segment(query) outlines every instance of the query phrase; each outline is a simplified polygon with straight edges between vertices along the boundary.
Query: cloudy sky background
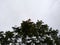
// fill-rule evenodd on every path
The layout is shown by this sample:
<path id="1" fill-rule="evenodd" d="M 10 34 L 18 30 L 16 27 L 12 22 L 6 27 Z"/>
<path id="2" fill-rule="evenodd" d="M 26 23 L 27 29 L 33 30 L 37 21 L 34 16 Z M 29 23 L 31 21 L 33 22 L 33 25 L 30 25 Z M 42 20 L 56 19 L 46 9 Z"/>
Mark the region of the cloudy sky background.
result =
<path id="1" fill-rule="evenodd" d="M 15 25 L 18 25 L 19 26 L 23 19 L 24 20 L 29 19 L 29 18 L 33 20 L 32 21 L 36 22 L 38 20 L 42 20 L 43 22 L 48 24 L 48 25 L 54 29 L 59 29 L 60 31 L 60 0 L 0 0 L 0 31 L 6 31 L 11 30 L 12 32 L 12 28 L 11 27 Z"/>

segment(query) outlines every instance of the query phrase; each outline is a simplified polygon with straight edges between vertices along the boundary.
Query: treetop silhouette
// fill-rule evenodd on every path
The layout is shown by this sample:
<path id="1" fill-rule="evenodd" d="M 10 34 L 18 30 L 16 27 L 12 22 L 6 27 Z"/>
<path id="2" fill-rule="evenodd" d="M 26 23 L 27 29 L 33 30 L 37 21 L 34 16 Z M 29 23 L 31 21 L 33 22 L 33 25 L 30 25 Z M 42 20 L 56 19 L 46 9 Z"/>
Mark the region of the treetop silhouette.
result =
<path id="1" fill-rule="evenodd" d="M 13 29 L 12 33 L 11 31 L 6 31 L 5 33 L 1 32 L 0 33 L 0 44 L 3 45 L 7 45 L 11 44 L 14 45 L 12 44 L 16 45 L 18 43 L 20 45 L 24 44 L 27 45 L 35 45 L 33 44 L 38 45 L 44 45 L 42 44 L 49 45 L 55 45 L 53 44 L 59 45 L 58 36 L 57 37 L 58 31 L 59 30 L 53 30 L 52 28 L 48 28 L 50 27 L 46 24 L 44 24 L 44 23 L 41 19 L 39 22 L 39 20 L 35 23 L 30 20 L 32 19 L 29 19 L 25 21 L 22 21 L 21 26 L 17 27 L 12 27 Z"/>

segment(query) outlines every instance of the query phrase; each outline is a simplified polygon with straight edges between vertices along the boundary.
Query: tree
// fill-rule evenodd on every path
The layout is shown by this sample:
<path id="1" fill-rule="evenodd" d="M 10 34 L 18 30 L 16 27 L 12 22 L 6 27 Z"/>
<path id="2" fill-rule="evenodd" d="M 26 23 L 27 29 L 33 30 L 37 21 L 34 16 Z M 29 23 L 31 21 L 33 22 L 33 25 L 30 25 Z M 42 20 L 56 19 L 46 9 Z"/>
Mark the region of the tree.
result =
<path id="1" fill-rule="evenodd" d="M 12 43 L 12 37 L 14 36 L 13 32 L 7 31 L 5 33 L 4 42 L 6 45 L 10 45 L 8 44 Z"/>
<path id="2" fill-rule="evenodd" d="M 35 23 L 34 22 L 31 22 L 31 20 L 29 19 L 25 21 L 22 22 L 20 27 L 17 27 L 15 28 L 15 27 L 13 27 L 15 33 L 16 32 L 19 35 L 19 37 L 22 37 L 22 43 L 26 44 L 27 45 L 30 44 L 31 45 L 33 42 L 35 45 L 38 45 L 41 44 L 42 45 L 43 43 L 46 43 L 47 45 L 51 45 L 52 44 L 53 45 L 53 41 L 56 40 L 53 38 L 53 33 L 56 34 L 56 37 L 58 32 L 54 30 L 52 30 L 52 28 L 49 29 L 49 26 L 47 24 L 45 24 L 42 21 L 40 21 L 39 20 Z M 29 43 L 27 41 L 31 41 Z M 29 37 L 27 38 L 27 37 Z M 35 37 L 33 38 L 33 37 Z M 51 40 L 51 39 L 53 39 Z M 29 38 L 29 39 L 28 39 Z M 46 41 L 46 42 L 45 42 Z"/>
<path id="3" fill-rule="evenodd" d="M 6 31 L 5 34 L 2 30 L 0 33 L 0 44 L 3 45 L 10 45 L 8 44 L 12 43 L 12 45 L 16 45 L 17 42 L 19 45 L 23 44 L 30 45 L 35 45 L 33 44 L 38 45 L 46 45 L 44 44 L 49 45 L 55 45 L 53 44 L 59 45 L 59 40 L 57 39 L 59 39 L 57 35 L 58 34 L 58 30 L 53 30 L 55 29 L 49 28 L 50 27 L 46 24 L 44 24 L 44 23 L 41 19 L 39 22 L 39 20 L 35 23 L 30 20 L 32 19 L 29 19 L 25 21 L 22 21 L 21 26 L 16 27 L 12 27 L 13 29 L 12 33 L 11 31 Z"/>
<path id="4" fill-rule="evenodd" d="M 4 40 L 4 36 L 2 35 L 4 35 L 3 31 L 0 31 L 0 44 L 3 45 L 4 45 L 3 40 Z"/>

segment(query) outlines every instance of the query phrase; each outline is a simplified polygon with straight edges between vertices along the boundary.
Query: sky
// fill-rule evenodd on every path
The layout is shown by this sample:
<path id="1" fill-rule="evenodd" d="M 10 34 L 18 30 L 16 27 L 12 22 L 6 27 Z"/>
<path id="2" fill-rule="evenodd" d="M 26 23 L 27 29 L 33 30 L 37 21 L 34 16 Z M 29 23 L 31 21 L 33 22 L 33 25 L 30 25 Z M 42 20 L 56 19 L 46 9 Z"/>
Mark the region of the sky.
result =
<path id="1" fill-rule="evenodd" d="M 22 20 L 26 20 L 30 18 L 32 21 L 36 22 L 38 20 L 42 20 L 44 23 L 49 25 L 49 27 L 52 27 L 54 29 L 59 29 L 60 31 L 60 19 L 59 21 L 60 17 L 60 0 L 0 0 L 0 31 L 9 31 L 7 30 L 12 31 L 12 27 L 16 25 L 19 26 L 22 21 Z"/>

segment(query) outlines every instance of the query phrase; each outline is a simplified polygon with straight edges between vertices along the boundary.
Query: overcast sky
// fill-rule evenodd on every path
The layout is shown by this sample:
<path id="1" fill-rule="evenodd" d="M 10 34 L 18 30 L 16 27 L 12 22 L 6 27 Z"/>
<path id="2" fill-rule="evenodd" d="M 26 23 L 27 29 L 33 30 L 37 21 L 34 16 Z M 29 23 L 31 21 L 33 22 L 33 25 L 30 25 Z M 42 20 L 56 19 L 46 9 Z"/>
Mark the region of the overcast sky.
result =
<path id="1" fill-rule="evenodd" d="M 12 30 L 12 28 L 11 27 L 15 25 L 21 25 L 19 24 L 23 21 L 22 20 L 30 19 L 28 18 L 32 19 L 32 21 L 36 22 L 37 20 L 41 20 L 45 23 L 46 23 L 51 27 L 55 29 L 59 29 L 60 31 L 60 0 L 0 0 L 0 30 L 3 31 Z"/>

